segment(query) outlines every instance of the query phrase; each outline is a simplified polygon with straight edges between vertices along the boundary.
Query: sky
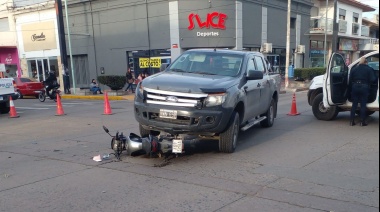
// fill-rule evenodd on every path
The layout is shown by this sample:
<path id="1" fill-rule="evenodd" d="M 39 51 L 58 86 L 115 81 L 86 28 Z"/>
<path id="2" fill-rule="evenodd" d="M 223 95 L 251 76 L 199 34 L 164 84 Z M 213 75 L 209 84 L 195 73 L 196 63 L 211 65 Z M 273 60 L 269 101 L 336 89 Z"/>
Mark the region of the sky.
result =
<path id="1" fill-rule="evenodd" d="M 372 18 L 374 14 L 379 14 L 379 0 L 356 0 L 358 1 L 365 4 L 372 6 L 372 7 L 378 9 L 374 12 L 367 12 L 363 13 L 363 16 L 368 18 Z"/>

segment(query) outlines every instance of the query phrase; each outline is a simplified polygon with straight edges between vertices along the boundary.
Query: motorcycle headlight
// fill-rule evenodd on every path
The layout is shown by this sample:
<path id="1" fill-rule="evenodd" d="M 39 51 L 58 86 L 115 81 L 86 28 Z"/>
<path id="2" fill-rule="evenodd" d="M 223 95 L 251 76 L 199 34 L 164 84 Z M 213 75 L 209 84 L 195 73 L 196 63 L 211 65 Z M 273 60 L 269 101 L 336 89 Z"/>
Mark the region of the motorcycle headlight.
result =
<path id="1" fill-rule="evenodd" d="M 225 102 L 227 94 L 223 93 L 221 94 L 210 94 L 205 100 L 205 106 L 208 107 L 217 106 L 221 105 Z"/>

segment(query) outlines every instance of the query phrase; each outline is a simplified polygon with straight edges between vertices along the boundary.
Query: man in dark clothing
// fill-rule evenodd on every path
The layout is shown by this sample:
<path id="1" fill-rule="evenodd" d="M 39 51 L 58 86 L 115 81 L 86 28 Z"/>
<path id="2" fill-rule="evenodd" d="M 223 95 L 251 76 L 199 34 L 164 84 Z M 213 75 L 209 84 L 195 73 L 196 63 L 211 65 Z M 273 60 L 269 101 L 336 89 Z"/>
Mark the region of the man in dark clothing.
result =
<path id="1" fill-rule="evenodd" d="M 351 88 L 351 96 L 353 104 L 352 106 L 351 113 L 350 126 L 356 125 L 354 120 L 355 118 L 355 113 L 357 109 L 359 102 L 361 106 L 360 113 L 361 122 L 361 126 L 367 126 L 366 120 L 367 103 L 370 89 L 370 85 L 377 79 L 372 68 L 367 65 L 368 63 L 366 58 L 362 57 L 357 67 L 353 68 L 350 74 L 349 85 Z"/>
<path id="2" fill-rule="evenodd" d="M 56 86 L 58 85 L 57 78 L 54 71 L 50 71 L 49 74 L 48 78 L 44 81 L 44 83 L 47 87 L 46 88 L 47 95 L 51 98 L 50 93 L 51 89 L 52 89 Z"/>

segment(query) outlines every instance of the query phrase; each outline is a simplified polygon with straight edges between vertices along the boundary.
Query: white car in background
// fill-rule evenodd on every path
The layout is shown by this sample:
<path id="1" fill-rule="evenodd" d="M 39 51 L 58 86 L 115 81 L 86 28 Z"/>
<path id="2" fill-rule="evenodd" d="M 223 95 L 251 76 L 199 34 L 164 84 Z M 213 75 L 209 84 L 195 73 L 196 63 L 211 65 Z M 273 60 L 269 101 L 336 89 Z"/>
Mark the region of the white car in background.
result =
<path id="1" fill-rule="evenodd" d="M 13 100 L 15 100 L 19 97 L 18 96 L 15 91 L 15 89 L 12 78 L 0 78 L 0 114 L 4 114 L 9 113 L 10 109 L 9 100 L 11 96 Z"/>
<path id="2" fill-rule="evenodd" d="M 308 100 L 309 104 L 312 108 L 314 116 L 318 119 L 327 121 L 335 119 L 339 112 L 346 111 L 351 111 L 352 103 L 348 98 L 346 94 L 348 87 L 349 77 L 351 69 L 359 64 L 360 59 L 347 66 L 344 57 L 339 54 L 334 53 L 330 59 L 328 68 L 325 75 L 318 76 L 313 79 L 310 85 L 308 95 Z M 370 86 L 370 94 L 367 107 L 367 115 L 372 115 L 375 111 L 379 111 L 379 79 L 378 81 Z M 367 58 L 368 64 L 370 66 L 374 69 L 376 77 L 379 78 L 379 51 L 374 51 L 363 56 Z"/>

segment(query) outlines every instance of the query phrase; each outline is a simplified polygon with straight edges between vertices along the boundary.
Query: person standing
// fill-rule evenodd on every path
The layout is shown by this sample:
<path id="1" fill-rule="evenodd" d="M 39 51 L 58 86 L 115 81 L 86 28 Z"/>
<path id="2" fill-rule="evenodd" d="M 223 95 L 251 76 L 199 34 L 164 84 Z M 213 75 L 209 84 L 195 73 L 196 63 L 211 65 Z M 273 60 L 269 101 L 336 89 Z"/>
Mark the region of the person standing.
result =
<path id="1" fill-rule="evenodd" d="M 133 76 L 131 69 L 132 68 L 128 68 L 126 75 L 126 77 L 128 85 L 126 89 L 124 90 L 127 91 L 130 89 L 133 92 L 131 93 L 135 92 L 133 90 L 133 85 L 134 81 Z"/>
<path id="2" fill-rule="evenodd" d="M 368 63 L 365 57 L 361 57 L 360 61 L 358 66 L 352 69 L 349 80 L 349 85 L 351 89 L 351 96 L 353 104 L 351 109 L 350 126 L 356 126 L 355 119 L 355 114 L 358 107 L 358 103 L 360 103 L 360 115 L 361 121 L 360 126 L 367 126 L 366 120 L 367 103 L 370 90 L 370 86 L 376 79 L 373 69 L 367 65 Z"/>

